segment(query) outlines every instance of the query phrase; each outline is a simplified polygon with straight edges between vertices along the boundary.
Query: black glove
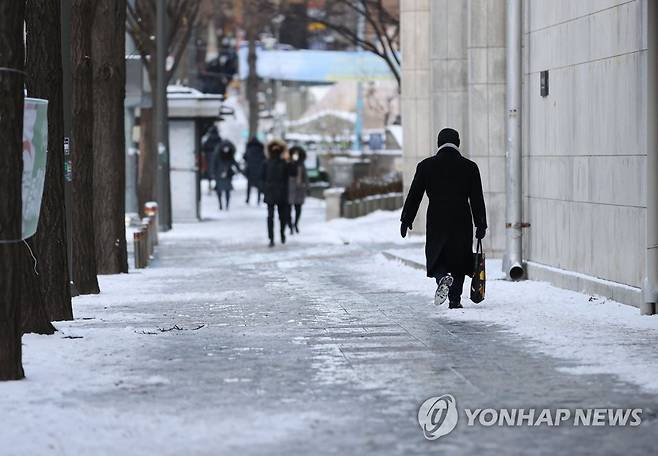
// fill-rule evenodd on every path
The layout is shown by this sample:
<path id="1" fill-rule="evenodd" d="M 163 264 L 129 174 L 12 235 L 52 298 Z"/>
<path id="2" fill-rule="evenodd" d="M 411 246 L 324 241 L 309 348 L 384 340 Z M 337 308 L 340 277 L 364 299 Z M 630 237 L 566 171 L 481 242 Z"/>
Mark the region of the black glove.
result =
<path id="1" fill-rule="evenodd" d="M 484 238 L 486 234 L 486 228 L 477 227 L 476 230 L 476 235 L 475 233 L 476 238 L 480 240 Z"/>
<path id="2" fill-rule="evenodd" d="M 412 230 L 412 226 L 410 225 L 406 225 L 403 221 L 401 224 L 400 231 L 402 238 L 405 238 L 407 233 L 407 229 Z"/>

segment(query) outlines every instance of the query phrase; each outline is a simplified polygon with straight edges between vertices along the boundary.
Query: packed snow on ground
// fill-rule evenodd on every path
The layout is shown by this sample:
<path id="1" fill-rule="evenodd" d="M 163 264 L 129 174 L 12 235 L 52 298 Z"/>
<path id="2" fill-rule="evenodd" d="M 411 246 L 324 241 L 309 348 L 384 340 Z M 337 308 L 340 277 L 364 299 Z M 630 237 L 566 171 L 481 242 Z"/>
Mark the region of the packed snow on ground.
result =
<path id="1" fill-rule="evenodd" d="M 501 325 L 509 331 L 533 341 L 532 348 L 548 355 L 578 362 L 580 367 L 564 368 L 573 373 L 609 373 L 650 390 L 658 391 L 658 357 L 653 349 L 643 345 L 644 340 L 655 340 L 658 335 L 658 317 L 640 316 L 638 309 L 606 299 L 557 288 L 543 282 L 529 281 L 512 283 L 504 280 L 500 260 L 490 258 L 487 262 L 487 299 L 478 305 L 468 300 L 470 282 L 467 277 L 463 296 L 464 310 L 448 310 L 445 305 L 435 310 L 441 318 Z M 304 207 L 302 229 L 302 236 L 291 238 L 289 242 L 315 244 L 319 243 L 348 244 L 396 244 L 386 251 L 411 262 L 424 263 L 424 244 L 420 235 L 413 233 L 404 240 L 399 235 L 400 211 L 379 211 L 357 219 L 338 219 L 324 223 L 325 211 L 324 202 L 310 197 Z M 373 266 L 357 272 L 371 277 L 372 287 L 395 288 L 413 294 L 420 294 L 431 306 L 435 285 L 422 271 L 378 255 Z M 216 225 L 203 223 L 178 225 L 174 231 L 166 234 L 167 239 L 189 238 L 190 234 L 221 239 L 225 242 L 243 242 L 248 239 L 266 241 L 264 215 L 257 212 L 255 218 L 231 219 L 232 224 L 244 224 L 244 228 L 228 230 L 224 233 L 217 230 Z M 203 199 L 204 211 L 210 218 L 229 219 L 232 213 L 217 213 L 214 209 L 217 201 L 212 197 Z M 244 180 L 237 180 L 235 188 L 243 190 Z M 237 200 L 233 205 L 242 205 L 243 201 Z M 158 274 L 157 269 L 148 273 Z"/>
<path id="2" fill-rule="evenodd" d="M 503 275 L 500 271 L 500 260 L 487 260 L 488 279 L 485 301 L 476 305 L 468 299 L 470 280 L 466 279 L 462 298 L 463 310 L 447 309 L 447 303 L 435 309 L 440 318 L 464 321 L 473 321 L 502 326 L 508 331 L 521 336 L 532 342 L 530 348 L 554 357 L 576 361 L 580 366 L 563 369 L 575 374 L 613 374 L 624 380 L 640 386 L 650 391 L 658 391 L 658 356 L 652 347 L 658 336 L 658 317 L 641 316 L 638 309 L 601 297 L 588 295 L 554 287 L 547 283 L 534 281 L 512 282 L 502 280 Z M 386 289 L 394 288 L 413 294 L 421 293 L 428 306 L 432 305 L 435 282 L 425 277 L 425 272 L 386 258 L 382 255 L 377 258 L 377 264 L 361 270 L 360 274 L 370 274 L 372 283 Z M 415 247 L 411 253 L 393 249 L 401 258 L 422 260 L 422 256 Z"/>
<path id="3" fill-rule="evenodd" d="M 213 192 L 209 194 L 205 180 L 202 185 L 203 193 L 201 212 L 203 221 L 199 223 L 178 223 L 173 230 L 165 235 L 169 240 L 188 239 L 192 236 L 209 239 L 217 239 L 224 243 L 239 243 L 262 240 L 267 243 L 266 218 L 266 205 L 261 202 L 260 206 L 256 206 L 256 193 L 252 190 L 250 211 L 246 212 L 242 209 L 246 180 L 240 176 L 233 183 L 235 190 L 232 195 L 230 211 L 218 211 L 218 200 Z M 357 219 L 336 219 L 326 222 L 325 206 L 324 201 L 314 198 L 307 198 L 303 208 L 301 226 L 302 236 L 289 238 L 289 242 L 310 244 L 325 243 L 341 244 L 356 243 L 391 243 L 408 245 L 408 240 L 400 238 L 399 225 L 400 211 L 378 211 Z M 278 217 L 275 210 L 275 234 L 278 243 Z M 222 230 L 222 223 L 230 224 L 230 229 Z M 416 243 L 421 242 L 420 237 L 416 237 Z M 220 226 L 211 222 L 220 222 Z"/>
<path id="4" fill-rule="evenodd" d="M 346 263 L 345 267 L 374 289 L 406 292 L 402 299 L 412 299 L 427 307 L 428 318 L 475 321 L 502 327 L 528 341 L 527 349 L 577 362 L 579 366 L 567 368 L 575 374 L 608 373 L 652 391 L 658 391 L 658 356 L 654 347 L 658 336 L 658 317 L 641 317 L 637 309 L 604 299 L 555 288 L 545 283 L 529 281 L 513 283 L 502 280 L 494 272 L 501 264 L 488 262 L 487 300 L 476 305 L 464 298 L 465 310 L 448 310 L 445 305 L 434 309 L 432 302 L 435 285 L 422 271 L 384 257 L 380 252 L 384 249 L 422 261 L 423 242 L 419 235 L 401 239 L 399 235 L 399 211 L 374 213 L 358 219 L 325 222 L 324 203 L 310 198 L 305 206 L 300 235 L 291 237 L 287 245 L 268 250 L 264 205 L 244 207 L 243 194 L 236 192 L 230 212 L 218 212 L 214 196 L 203 198 L 204 222 L 176 224 L 173 231 L 163 234 L 163 248 L 192 242 L 229 245 L 249 242 L 262 243 L 263 251 L 251 251 L 235 261 L 247 262 L 273 252 L 278 261 L 292 262 L 318 254 L 360 245 L 373 252 L 373 260 L 367 267 Z M 193 277 L 203 269 L 193 264 L 181 264 L 174 267 L 153 267 L 123 275 L 100 277 L 101 295 L 74 298 L 75 322 L 56 322 L 59 332 L 52 336 L 25 335 L 23 339 L 26 380 L 0 383 L 0 407 L 10 423 L 0 428 L 0 453 L 34 454 L 29 435 L 41 432 L 41 441 L 54 441 L 51 453 L 55 454 L 73 438 L 87 455 L 106 448 L 117 448 L 117 454 L 147 454 L 154 452 L 147 442 L 167 441 L 173 433 L 185 431 L 188 441 L 202 440 L 208 429 L 194 429 L 184 413 L 179 416 L 174 404 L 159 404 L 160 411 L 136 409 L 132 418 L 133 434 L 123 436 L 130 444 L 146 446 L 127 448 L 117 441 L 117 435 L 103 430 L 124 427 L 125 415 L 90 402 L 78 407 L 66 407 L 72 398 L 89 397 L 104 391 L 142 391 L 154 385 L 167 385 L 170 380 L 165 376 L 146 375 L 142 369 L 127 369 L 128 360 L 157 347 L 159 337 L 150 335 L 162 319 L 158 306 L 171 307 L 171 303 L 201 303 L 210 310 L 236 298 L 234 290 L 224 296 L 204 292 L 202 283 L 195 289 L 171 289 L 163 294 L 161 285 L 172 277 Z M 236 423 L 245 427 L 267 425 L 276 439 L 278 426 L 297 426 L 294 416 L 280 422 L 263 417 L 268 423 Z M 202 323 L 182 311 L 172 317 L 188 331 Z M 240 382 L 239 376 L 217 379 L 223 383 Z M 87 440 L 83 432 L 93 432 L 94 441 Z M 217 354 L 208 348 L 207 357 Z M 306 249 L 287 249 L 306 245 Z"/>

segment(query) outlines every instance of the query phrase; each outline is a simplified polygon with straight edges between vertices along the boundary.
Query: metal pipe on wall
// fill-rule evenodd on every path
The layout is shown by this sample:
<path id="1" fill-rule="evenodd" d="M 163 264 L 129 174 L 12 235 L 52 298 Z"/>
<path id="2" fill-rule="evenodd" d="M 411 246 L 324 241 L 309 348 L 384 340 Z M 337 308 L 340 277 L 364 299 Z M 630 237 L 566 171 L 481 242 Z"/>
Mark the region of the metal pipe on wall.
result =
<path id="1" fill-rule="evenodd" d="M 522 73 L 521 50 L 522 27 L 521 18 L 522 0 L 507 0 L 506 5 L 506 249 L 504 267 L 508 279 L 515 280 L 521 280 L 525 274 L 522 261 L 522 173 L 521 150 L 521 101 Z"/>
<path id="2" fill-rule="evenodd" d="M 643 286 L 643 302 L 640 309 L 641 315 L 651 315 L 656 313 L 656 304 L 658 300 L 658 86 L 658 39 L 658 4 L 654 1 L 648 1 L 647 31 L 648 39 L 646 86 L 647 93 L 646 100 L 647 106 L 646 145 L 647 150 L 646 165 L 646 202 L 647 206 L 646 217 L 646 235 L 645 276 Z"/>

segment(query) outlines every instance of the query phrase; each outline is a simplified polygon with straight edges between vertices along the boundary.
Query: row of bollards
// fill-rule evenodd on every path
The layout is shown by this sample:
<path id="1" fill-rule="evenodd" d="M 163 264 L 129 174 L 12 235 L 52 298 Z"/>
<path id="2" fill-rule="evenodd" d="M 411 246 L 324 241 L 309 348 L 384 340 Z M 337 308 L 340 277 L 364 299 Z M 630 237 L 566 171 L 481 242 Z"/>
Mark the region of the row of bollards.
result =
<path id="1" fill-rule="evenodd" d="M 136 269 L 144 268 L 148 266 L 150 262 L 154 257 L 154 253 L 155 247 L 158 243 L 158 205 L 154 202 L 149 202 L 145 204 L 144 211 L 146 217 L 142 218 L 141 222 L 137 231 L 133 233 L 134 249 L 134 264 Z"/>
<path id="2" fill-rule="evenodd" d="M 396 210 L 402 207 L 403 201 L 403 195 L 400 193 L 388 193 L 390 194 L 368 196 L 364 198 L 343 202 L 342 212 L 342 216 L 346 218 L 357 218 L 378 210 Z"/>

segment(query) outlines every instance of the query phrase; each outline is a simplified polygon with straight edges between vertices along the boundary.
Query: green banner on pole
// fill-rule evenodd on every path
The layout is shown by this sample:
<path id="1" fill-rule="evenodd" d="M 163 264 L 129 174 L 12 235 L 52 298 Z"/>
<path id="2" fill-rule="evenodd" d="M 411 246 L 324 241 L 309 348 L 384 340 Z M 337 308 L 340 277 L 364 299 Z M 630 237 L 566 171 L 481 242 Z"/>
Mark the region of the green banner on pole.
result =
<path id="1" fill-rule="evenodd" d="M 24 105 L 23 147 L 22 208 L 22 239 L 26 239 L 34 235 L 37 229 L 41 205 L 46 170 L 47 156 L 48 132 L 47 112 L 48 108 L 48 100 L 26 98 Z"/>

